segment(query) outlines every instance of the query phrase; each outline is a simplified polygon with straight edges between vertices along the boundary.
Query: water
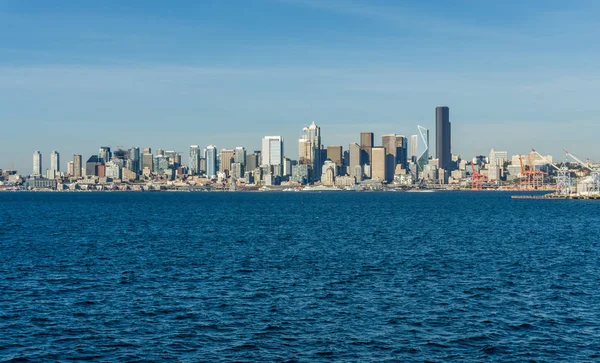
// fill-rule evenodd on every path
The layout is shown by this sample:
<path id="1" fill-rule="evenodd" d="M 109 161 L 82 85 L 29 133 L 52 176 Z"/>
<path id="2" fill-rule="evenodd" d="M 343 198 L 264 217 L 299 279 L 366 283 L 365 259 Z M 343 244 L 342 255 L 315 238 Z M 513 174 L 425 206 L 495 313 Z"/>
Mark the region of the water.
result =
<path id="1" fill-rule="evenodd" d="M 600 359 L 600 202 L 588 201 L 511 200 L 507 193 L 428 193 L 0 193 L 0 360 L 62 361 L 77 360 L 120 361 L 426 361 L 592 361 Z"/>

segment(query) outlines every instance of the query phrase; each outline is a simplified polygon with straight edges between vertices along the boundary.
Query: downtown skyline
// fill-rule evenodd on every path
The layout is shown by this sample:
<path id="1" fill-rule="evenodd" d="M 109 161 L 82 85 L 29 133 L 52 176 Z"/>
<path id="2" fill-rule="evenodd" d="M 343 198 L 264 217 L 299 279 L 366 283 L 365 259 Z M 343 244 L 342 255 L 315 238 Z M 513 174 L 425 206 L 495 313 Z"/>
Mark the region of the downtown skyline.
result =
<path id="1" fill-rule="evenodd" d="M 148 144 L 185 152 L 190 144 L 258 148 L 263 135 L 280 135 L 287 140 L 298 138 L 298 128 L 314 121 L 322 127 L 324 145 L 343 145 L 361 132 L 408 133 L 416 124 L 435 129 L 431 108 L 446 104 L 452 108 L 453 153 L 465 155 L 482 154 L 494 148 L 520 154 L 533 147 L 558 156 L 563 148 L 600 161 L 594 135 L 600 131 L 596 96 L 600 90 L 599 53 L 593 45 L 598 27 L 595 15 L 600 5 L 590 1 L 560 2 L 556 1 L 504 2 L 500 5 L 466 2 L 432 4 L 414 1 L 362 1 L 258 0 L 254 2 L 182 2 L 167 7 L 159 1 L 131 1 L 128 6 L 113 1 L 84 3 L 0 0 L 0 28 L 6 36 L 0 47 L 0 122 L 1 126 L 0 161 L 1 169 L 29 169 L 32 151 L 91 154 L 99 144 L 127 147 Z M 297 155 L 296 145 L 290 145 L 289 154 Z"/>

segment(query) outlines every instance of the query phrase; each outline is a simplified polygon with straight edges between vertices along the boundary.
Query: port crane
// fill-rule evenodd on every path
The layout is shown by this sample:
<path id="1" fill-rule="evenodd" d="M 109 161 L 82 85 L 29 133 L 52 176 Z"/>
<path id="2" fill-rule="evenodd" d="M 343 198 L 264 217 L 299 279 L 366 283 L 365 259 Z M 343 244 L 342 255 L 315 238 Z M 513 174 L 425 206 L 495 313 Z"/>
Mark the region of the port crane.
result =
<path id="1" fill-rule="evenodd" d="M 593 186 L 592 187 L 592 192 L 596 194 L 600 193 L 600 168 L 598 167 L 591 167 L 586 163 L 583 162 L 578 158 L 574 155 L 565 150 L 564 150 L 567 156 L 571 157 L 574 160 L 582 166 L 587 169 L 590 170 L 592 179 Z"/>
<path id="2" fill-rule="evenodd" d="M 486 178 L 486 176 L 477 172 L 476 171 L 472 162 L 471 164 L 472 170 L 472 174 L 471 179 L 472 177 L 471 189 L 474 190 L 482 190 L 483 184 Z"/>
<path id="3" fill-rule="evenodd" d="M 519 159 L 521 171 L 520 189 L 525 190 L 537 190 L 543 187 L 545 173 L 534 168 L 531 158 L 531 154 L 527 154 L 528 165 L 528 169 L 526 169 L 523 163 L 523 159 L 522 155 L 519 155 Z"/>
<path id="4" fill-rule="evenodd" d="M 559 195 L 570 195 L 572 186 L 571 173 L 566 165 L 559 167 L 538 152 L 534 149 L 532 149 L 532 152 L 539 156 L 557 170 L 557 174 L 556 189 Z"/>

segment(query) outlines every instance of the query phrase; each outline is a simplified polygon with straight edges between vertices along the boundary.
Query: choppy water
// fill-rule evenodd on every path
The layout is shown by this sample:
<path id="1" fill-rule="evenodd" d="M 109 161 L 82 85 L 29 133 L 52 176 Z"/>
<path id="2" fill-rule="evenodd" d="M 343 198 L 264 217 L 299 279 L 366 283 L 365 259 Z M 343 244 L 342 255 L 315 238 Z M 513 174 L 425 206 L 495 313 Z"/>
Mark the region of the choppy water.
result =
<path id="1" fill-rule="evenodd" d="M 600 202 L 591 201 L 510 200 L 507 193 L 448 193 L 0 193 L 0 360 L 62 361 L 75 360 L 124 361 L 444 361 L 600 361 Z"/>

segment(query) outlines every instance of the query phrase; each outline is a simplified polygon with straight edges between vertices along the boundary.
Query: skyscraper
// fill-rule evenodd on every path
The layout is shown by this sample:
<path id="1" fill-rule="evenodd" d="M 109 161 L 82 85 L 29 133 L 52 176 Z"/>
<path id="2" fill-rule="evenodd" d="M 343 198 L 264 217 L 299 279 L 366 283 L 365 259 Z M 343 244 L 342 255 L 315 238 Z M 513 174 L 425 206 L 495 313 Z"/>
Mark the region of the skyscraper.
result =
<path id="1" fill-rule="evenodd" d="M 337 170 L 340 170 L 342 166 L 342 154 L 343 156 L 342 146 L 327 146 L 327 159 L 329 159 L 336 164 Z"/>
<path id="2" fill-rule="evenodd" d="M 110 147 L 103 146 L 99 148 L 98 157 L 100 159 L 99 162 L 101 163 L 105 163 L 111 160 L 112 156 L 111 150 Z"/>
<path id="3" fill-rule="evenodd" d="M 451 151 L 451 125 L 449 119 L 449 108 L 445 106 L 436 107 L 436 158 L 438 159 L 440 168 L 447 170 L 451 169 L 452 156 Z"/>
<path id="4" fill-rule="evenodd" d="M 420 171 L 424 170 L 424 166 L 428 164 L 429 160 L 429 130 L 419 125 L 417 126 L 419 134 L 418 136 L 417 151 L 416 163 L 418 166 Z"/>
<path id="5" fill-rule="evenodd" d="M 372 159 L 371 150 L 374 145 L 374 134 L 371 132 L 361 132 L 360 136 L 361 156 L 361 165 L 371 164 L 371 157 Z"/>
<path id="6" fill-rule="evenodd" d="M 396 136 L 396 160 L 395 164 L 400 166 L 401 164 L 402 168 L 406 168 L 408 159 L 407 154 L 407 140 L 405 136 L 403 135 L 400 135 Z"/>
<path id="7" fill-rule="evenodd" d="M 371 176 L 371 180 L 387 181 L 386 175 L 388 174 L 387 170 L 386 159 L 386 149 L 383 147 L 373 147 L 372 150 Z"/>
<path id="8" fill-rule="evenodd" d="M 266 136 L 262 139 L 261 166 L 273 166 L 273 173 L 280 176 L 282 175 L 283 159 L 283 155 L 284 151 L 283 146 L 283 138 L 280 136 Z"/>
<path id="9" fill-rule="evenodd" d="M 209 178 L 215 177 L 217 173 L 217 150 L 215 146 L 213 145 L 209 145 L 206 149 L 206 167 L 207 171 L 206 173 Z"/>
<path id="10" fill-rule="evenodd" d="M 360 173 L 362 176 L 361 158 L 361 152 L 360 145 L 356 143 L 351 143 L 349 146 L 349 152 L 350 156 L 349 165 L 349 175 L 351 175 L 355 176 L 357 168 L 361 168 L 361 172 Z"/>
<path id="11" fill-rule="evenodd" d="M 385 173 L 386 171 L 385 180 L 389 182 L 393 180 L 395 168 L 396 160 L 396 154 L 397 150 L 396 145 L 396 134 L 383 134 L 382 137 L 382 145 L 385 150 Z"/>
<path id="12" fill-rule="evenodd" d="M 77 154 L 73 155 L 73 177 L 76 178 L 81 178 L 82 176 L 82 155 L 78 155 Z"/>
<path id="13" fill-rule="evenodd" d="M 33 154 L 33 173 L 31 173 L 35 176 L 39 176 L 42 175 L 42 155 L 39 151 L 35 151 Z"/>
<path id="14" fill-rule="evenodd" d="M 411 135 L 411 141 L 410 145 L 411 151 L 410 158 L 413 163 L 416 163 L 417 158 L 418 154 L 418 135 Z"/>
<path id="15" fill-rule="evenodd" d="M 309 175 L 310 181 L 315 181 L 320 180 L 323 161 L 321 151 L 322 147 L 321 142 L 320 128 L 313 121 L 310 126 L 303 128 L 301 137 L 299 140 L 299 163 L 308 165 L 309 169 Z"/>
<path id="16" fill-rule="evenodd" d="M 140 151 L 139 147 L 133 147 L 128 150 L 127 155 L 127 169 L 137 174 L 140 172 L 141 168 L 141 162 Z"/>
<path id="17" fill-rule="evenodd" d="M 222 149 L 220 152 L 220 157 L 219 172 L 229 171 L 230 173 L 231 169 L 231 164 L 234 158 L 234 150 L 230 149 Z"/>
<path id="18" fill-rule="evenodd" d="M 50 158 L 50 169 L 52 173 L 56 176 L 60 171 L 60 157 L 58 152 L 56 151 L 52 151 Z"/>
<path id="19" fill-rule="evenodd" d="M 193 175 L 198 175 L 200 171 L 200 167 L 201 151 L 199 146 L 197 145 L 192 145 L 190 146 L 189 155 L 189 166 L 190 174 Z"/>
<path id="20" fill-rule="evenodd" d="M 142 171 L 146 169 L 150 171 L 154 171 L 154 160 L 152 152 L 151 154 L 151 149 L 147 148 L 148 149 L 144 149 L 144 152 L 142 156 Z"/>

